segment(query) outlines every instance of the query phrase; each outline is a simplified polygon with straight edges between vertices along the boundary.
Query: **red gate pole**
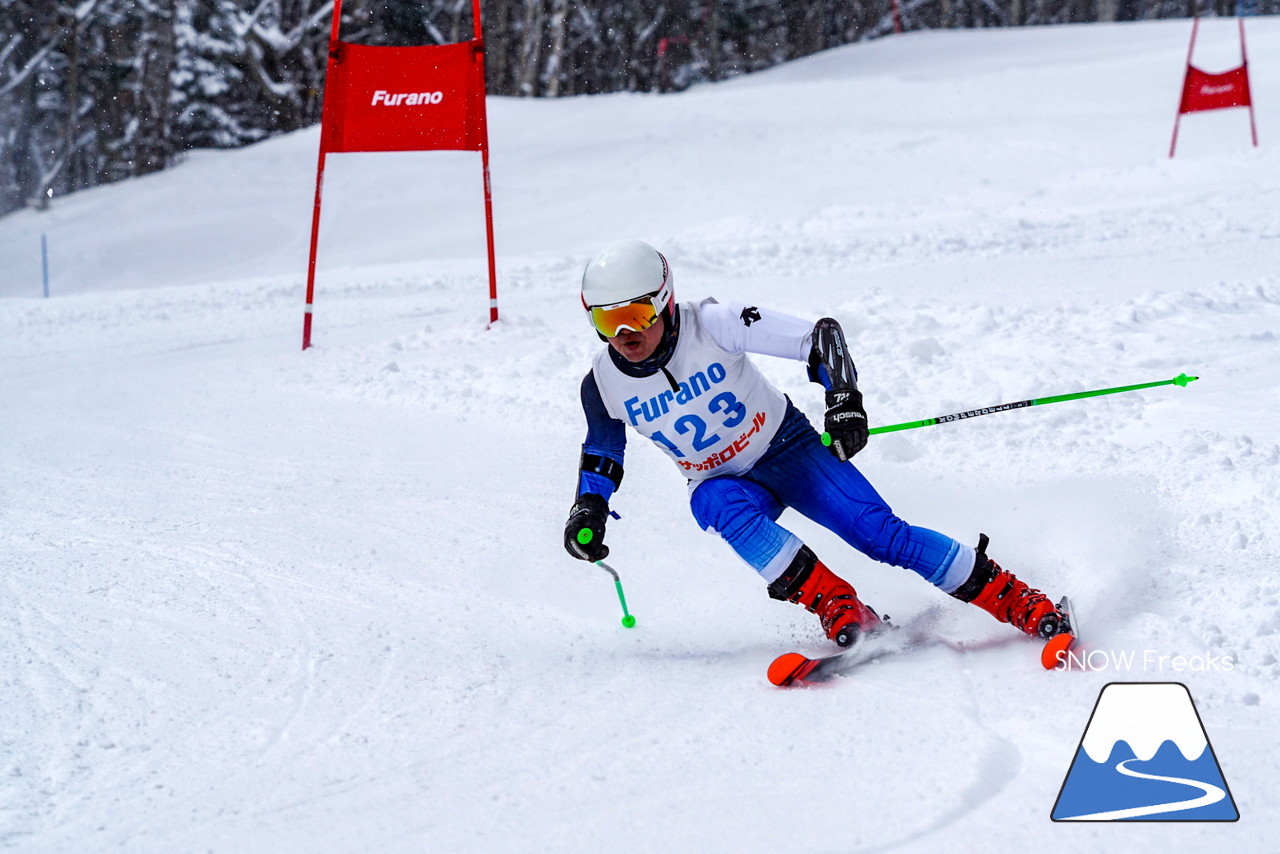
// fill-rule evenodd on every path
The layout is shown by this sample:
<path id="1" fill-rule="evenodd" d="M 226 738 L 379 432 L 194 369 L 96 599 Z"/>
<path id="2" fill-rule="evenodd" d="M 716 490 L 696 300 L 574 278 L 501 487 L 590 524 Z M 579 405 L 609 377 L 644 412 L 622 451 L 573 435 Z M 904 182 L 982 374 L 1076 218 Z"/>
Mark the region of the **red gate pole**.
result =
<path id="1" fill-rule="evenodd" d="M 489 269 L 489 324 L 495 323 L 499 319 L 498 310 L 493 218 L 489 155 L 489 147 L 486 118 L 486 130 L 481 151 L 482 157 L 484 200 L 486 227 L 487 254 Z M 473 0 L 473 22 L 474 34 L 480 54 L 482 69 L 484 62 L 484 47 L 480 0 Z M 487 86 L 482 76 L 480 97 L 482 109 L 486 110 L 485 101 Z"/>
<path id="2" fill-rule="evenodd" d="M 487 250 L 489 270 L 489 320 L 490 324 L 499 320 L 498 309 L 493 223 L 489 157 L 487 144 L 482 153 L 485 214 L 486 218 L 487 238 Z"/>
<path id="3" fill-rule="evenodd" d="M 317 256 L 318 234 L 321 212 L 322 190 L 326 153 L 322 144 L 318 158 L 317 174 L 312 221 L 304 314 L 302 347 L 304 351 L 310 347 L 313 311 L 315 272 Z"/>
<path id="4" fill-rule="evenodd" d="M 302 348 L 304 351 L 310 347 L 312 324 L 316 259 L 317 261 L 318 229 L 320 223 L 323 179 L 326 157 L 323 122 L 321 126 L 321 138 L 319 149 L 310 244 L 304 315 Z M 333 59 L 339 34 L 342 0 L 335 0 L 329 47 L 329 59 Z"/>
<path id="5" fill-rule="evenodd" d="M 1243 20 L 1243 16 L 1238 16 L 1242 63 L 1245 70 L 1245 79 L 1247 85 L 1247 68 L 1248 64 Z M 1258 143 L 1252 98 L 1250 92 L 1249 103 L 1249 112 L 1252 142 L 1253 146 L 1257 147 Z"/>
<path id="6" fill-rule="evenodd" d="M 1180 93 L 1179 105 L 1175 119 L 1175 123 L 1169 156 L 1173 159 L 1176 148 L 1177 137 L 1182 113 L 1181 100 L 1186 90 L 1186 83 L 1191 74 L 1191 64 L 1198 27 L 1198 14 L 1193 20 L 1193 29 L 1187 56 L 1186 67 L 1183 86 Z"/>

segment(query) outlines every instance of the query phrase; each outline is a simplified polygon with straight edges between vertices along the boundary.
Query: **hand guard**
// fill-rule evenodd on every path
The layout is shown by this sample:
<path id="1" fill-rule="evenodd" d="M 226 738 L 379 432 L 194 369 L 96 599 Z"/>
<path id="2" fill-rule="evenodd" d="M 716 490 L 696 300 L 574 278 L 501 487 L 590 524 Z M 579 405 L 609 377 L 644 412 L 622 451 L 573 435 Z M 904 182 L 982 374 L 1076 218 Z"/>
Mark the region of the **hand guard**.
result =
<path id="1" fill-rule="evenodd" d="M 842 461 L 847 461 L 865 447 L 869 437 L 867 416 L 863 405 L 861 392 L 855 389 L 827 390 L 824 429 L 830 438 L 829 449 Z"/>
<path id="2" fill-rule="evenodd" d="M 580 496 L 571 509 L 565 528 L 564 539 L 566 550 L 575 558 L 592 562 L 602 560 L 609 555 L 609 549 L 603 542 L 609 506 L 603 497 L 594 493 L 585 493 Z"/>

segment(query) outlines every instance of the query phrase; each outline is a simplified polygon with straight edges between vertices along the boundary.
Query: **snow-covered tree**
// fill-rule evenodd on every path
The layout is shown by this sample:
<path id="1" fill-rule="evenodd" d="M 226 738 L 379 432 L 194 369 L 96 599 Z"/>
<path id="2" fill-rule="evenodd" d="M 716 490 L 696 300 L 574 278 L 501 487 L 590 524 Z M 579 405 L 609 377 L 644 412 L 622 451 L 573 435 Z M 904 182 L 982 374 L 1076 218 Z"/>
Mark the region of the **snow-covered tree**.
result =
<path id="1" fill-rule="evenodd" d="M 239 146 L 315 123 L 320 117 L 333 0 L 0 0 L 0 214 L 81 188 L 167 168 L 190 148 Z M 1234 14 L 1236 0 L 1102 0 L 897 0 L 688 0 L 483 0 L 488 90 L 495 95 L 556 96 L 622 91 L 668 91 L 759 69 L 839 45 L 893 33 L 896 18 L 905 29 L 996 26 Z M 463 41 L 472 37 L 472 0 L 344 0 L 342 38 L 371 45 L 422 45 Z M 1248 0 L 1252 13 L 1280 13 L 1280 0 Z"/>

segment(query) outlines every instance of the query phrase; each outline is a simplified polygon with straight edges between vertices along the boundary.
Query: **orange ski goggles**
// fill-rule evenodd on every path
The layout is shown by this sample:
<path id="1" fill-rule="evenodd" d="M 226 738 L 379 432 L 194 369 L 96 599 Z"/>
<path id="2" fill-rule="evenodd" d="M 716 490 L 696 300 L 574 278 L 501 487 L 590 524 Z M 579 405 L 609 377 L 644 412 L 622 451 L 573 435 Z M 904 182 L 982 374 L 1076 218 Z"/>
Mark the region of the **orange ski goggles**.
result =
<path id="1" fill-rule="evenodd" d="M 605 306 L 592 306 L 588 308 L 592 324 L 599 333 L 607 338 L 614 338 L 623 330 L 642 332 L 656 323 L 660 313 L 652 296 L 646 296 L 628 302 Z"/>

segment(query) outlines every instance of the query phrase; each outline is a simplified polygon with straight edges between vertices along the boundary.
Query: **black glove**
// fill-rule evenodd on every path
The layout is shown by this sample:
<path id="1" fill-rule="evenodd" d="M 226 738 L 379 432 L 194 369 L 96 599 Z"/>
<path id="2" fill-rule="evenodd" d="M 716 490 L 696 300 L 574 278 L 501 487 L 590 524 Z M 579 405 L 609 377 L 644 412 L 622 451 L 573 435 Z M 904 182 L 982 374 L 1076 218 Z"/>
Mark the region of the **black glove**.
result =
<path id="1" fill-rule="evenodd" d="M 863 406 L 861 392 L 855 389 L 827 390 L 826 395 L 827 408 L 825 413 L 824 428 L 830 439 L 829 449 L 842 461 L 847 461 L 865 447 L 869 437 L 867 416 Z"/>
<path id="2" fill-rule="evenodd" d="M 566 549 L 572 556 L 581 560 L 594 561 L 602 560 L 609 555 L 609 549 L 603 542 L 607 517 L 609 512 L 607 503 L 603 497 L 594 493 L 583 493 L 573 505 L 565 527 L 564 540 Z"/>

